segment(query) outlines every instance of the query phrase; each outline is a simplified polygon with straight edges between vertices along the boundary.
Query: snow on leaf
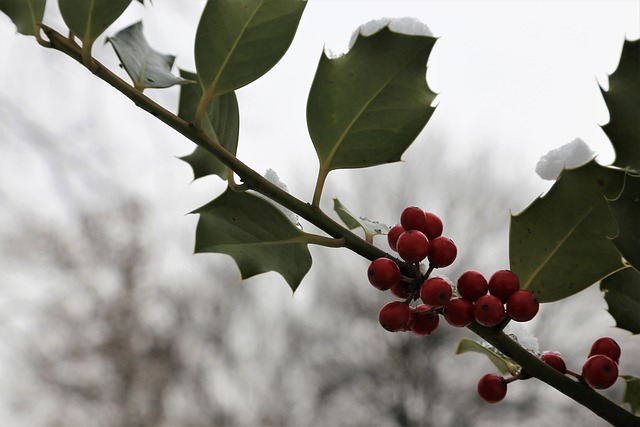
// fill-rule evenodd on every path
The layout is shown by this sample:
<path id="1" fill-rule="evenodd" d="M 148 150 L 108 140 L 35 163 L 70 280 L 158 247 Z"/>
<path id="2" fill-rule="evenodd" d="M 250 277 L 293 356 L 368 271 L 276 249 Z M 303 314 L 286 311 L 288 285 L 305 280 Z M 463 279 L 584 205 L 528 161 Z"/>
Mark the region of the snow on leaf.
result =
<path id="1" fill-rule="evenodd" d="M 549 180 L 556 180 L 563 169 L 572 169 L 580 166 L 588 162 L 594 158 L 594 154 L 587 144 L 578 137 L 571 142 L 550 151 L 545 155 L 541 157 L 536 166 L 536 172 L 542 179 Z"/>
<path id="2" fill-rule="evenodd" d="M 172 74 L 171 69 L 175 60 L 175 56 L 162 54 L 152 49 L 144 36 L 142 29 L 142 22 L 140 21 L 118 32 L 115 36 L 106 39 L 111 43 L 125 70 L 132 80 L 135 87 L 140 90 L 147 88 L 166 88 L 178 84 L 192 83 L 194 82 Z"/>
<path id="3" fill-rule="evenodd" d="M 537 338 L 533 333 L 531 326 L 527 323 L 511 322 L 505 327 L 504 332 L 507 334 L 512 336 L 522 347 L 526 349 L 534 352 L 539 354 L 539 342 Z"/>
<path id="4" fill-rule="evenodd" d="M 365 217 L 354 215 L 340 202 L 338 198 L 334 198 L 334 210 L 338 215 L 339 217 L 348 228 L 352 230 L 359 227 L 363 229 L 365 234 L 365 238 L 368 242 L 372 241 L 374 235 L 387 234 L 389 226 L 378 221 L 369 219 Z"/>
<path id="5" fill-rule="evenodd" d="M 263 198 L 276 207 L 283 213 L 287 216 L 288 219 L 298 228 L 302 229 L 302 226 L 299 222 L 299 216 L 290 210 L 275 202 L 267 198 L 259 193 L 249 190 L 250 193 Z M 274 184 L 286 192 L 289 192 L 287 187 L 285 183 L 281 181 L 276 171 L 270 168 L 265 172 L 264 176 L 268 181 Z"/>
<path id="6" fill-rule="evenodd" d="M 458 355 L 469 352 L 474 352 L 486 355 L 494 366 L 495 366 L 502 375 L 509 373 L 513 375 L 517 374 L 520 371 L 521 367 L 508 357 L 492 346 L 486 343 L 482 344 L 466 338 L 462 338 L 459 343 L 454 354 Z"/>
<path id="7" fill-rule="evenodd" d="M 423 129 L 434 110 L 431 104 L 435 96 L 426 83 L 426 67 L 428 58 L 436 41 L 433 37 L 398 34 L 385 27 L 373 35 L 358 37 L 352 49 L 345 55 L 332 59 L 322 54 L 310 92 L 307 105 L 307 121 L 310 135 L 320 162 L 316 196 L 320 191 L 327 175 L 331 170 L 347 168 L 361 168 L 399 161 L 401 156 Z"/>

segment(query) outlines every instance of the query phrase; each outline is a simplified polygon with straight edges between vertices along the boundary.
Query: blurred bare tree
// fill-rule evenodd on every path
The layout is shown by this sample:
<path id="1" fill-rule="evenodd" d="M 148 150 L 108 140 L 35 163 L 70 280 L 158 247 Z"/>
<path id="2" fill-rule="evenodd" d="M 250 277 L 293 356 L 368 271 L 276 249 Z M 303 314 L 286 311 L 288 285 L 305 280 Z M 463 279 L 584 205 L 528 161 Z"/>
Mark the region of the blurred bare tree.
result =
<path id="1" fill-rule="evenodd" d="M 0 261 L 11 268 L 0 271 L 0 282 L 5 290 L 15 278 L 10 272 L 19 272 L 23 282 L 39 282 L 43 297 L 20 305 L 34 314 L 30 325 L 11 335 L 12 323 L 0 327 L 19 367 L 8 383 L 16 409 L 30 426 L 199 426 L 481 426 L 496 422 L 534 426 L 556 425 L 560 413 L 565 426 L 599 426 L 591 414 L 569 401 L 557 399 L 536 381 L 518 384 L 499 408 L 481 403 L 474 390 L 477 377 L 494 369 L 485 358 L 475 355 L 452 356 L 458 339 L 471 335 L 443 323 L 431 337 L 387 333 L 376 323 L 377 310 L 391 296 L 376 291 L 365 280 L 367 262 L 343 250 L 314 249 L 314 266 L 300 295 L 288 299 L 272 289 L 286 285 L 266 286 L 275 274 L 241 285 L 231 262 L 224 257 L 188 255 L 184 249 L 193 237 L 158 228 L 159 208 L 171 200 L 148 200 L 116 186 L 106 174 L 92 169 L 85 158 L 97 155 L 87 150 L 81 161 L 50 141 L 45 130 L 39 129 L 16 109 L 7 115 L 34 145 L 56 189 L 53 197 L 63 205 L 69 221 L 54 223 L 38 211 L 10 210 L 8 226 L 0 227 Z M 391 222 L 409 201 L 441 215 L 460 248 L 460 262 L 442 272 L 454 280 L 465 269 L 481 269 L 485 274 L 506 266 L 507 211 L 515 199 L 499 175 L 487 173 L 491 158 L 445 161 L 446 138 L 422 144 L 413 155 L 425 160 L 404 166 L 404 176 L 357 170 L 348 176 L 351 184 L 333 190 L 352 211 Z M 444 183 L 447 193 L 435 190 L 417 194 L 406 182 Z M 86 189 L 74 183 L 91 181 L 91 192 L 108 195 L 102 204 L 87 203 Z M 13 206 L 7 183 L 1 183 L 0 202 L 7 207 Z M 486 168 L 472 167 L 481 160 Z"/>

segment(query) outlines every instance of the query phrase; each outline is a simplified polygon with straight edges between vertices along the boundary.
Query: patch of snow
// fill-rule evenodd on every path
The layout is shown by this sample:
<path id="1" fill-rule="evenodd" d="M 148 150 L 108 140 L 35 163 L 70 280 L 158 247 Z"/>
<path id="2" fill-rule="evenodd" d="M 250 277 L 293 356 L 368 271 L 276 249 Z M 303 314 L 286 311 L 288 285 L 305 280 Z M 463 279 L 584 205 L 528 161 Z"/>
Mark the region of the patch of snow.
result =
<path id="1" fill-rule="evenodd" d="M 550 151 L 545 155 L 541 157 L 536 166 L 536 172 L 542 179 L 549 180 L 556 180 L 564 168 L 575 168 L 584 164 L 590 161 L 594 158 L 594 153 L 584 141 L 578 137 L 569 143 Z"/>
<path id="2" fill-rule="evenodd" d="M 285 183 L 281 181 L 276 171 L 270 168 L 265 171 L 264 178 L 286 192 L 289 192 L 287 187 Z M 268 200 L 284 213 L 293 224 L 300 228 L 303 228 L 299 222 L 299 216 L 288 209 L 270 200 Z"/>
<path id="3" fill-rule="evenodd" d="M 373 20 L 359 26 L 352 34 L 349 42 L 347 51 L 351 49 L 355 43 L 356 39 L 360 36 L 368 37 L 378 32 L 382 29 L 388 26 L 391 31 L 401 34 L 427 36 L 433 37 L 433 34 L 427 25 L 413 17 L 390 18 L 386 17 Z M 337 58 L 345 54 L 344 52 L 335 52 L 330 49 L 325 49 L 325 54 L 332 59 Z"/>
<path id="4" fill-rule="evenodd" d="M 539 354 L 539 343 L 537 337 L 533 334 L 532 329 L 528 324 L 524 323 L 515 322 L 511 322 L 505 327 L 504 332 L 509 335 L 515 336 L 517 341 L 522 347 L 526 349 L 534 352 Z"/>

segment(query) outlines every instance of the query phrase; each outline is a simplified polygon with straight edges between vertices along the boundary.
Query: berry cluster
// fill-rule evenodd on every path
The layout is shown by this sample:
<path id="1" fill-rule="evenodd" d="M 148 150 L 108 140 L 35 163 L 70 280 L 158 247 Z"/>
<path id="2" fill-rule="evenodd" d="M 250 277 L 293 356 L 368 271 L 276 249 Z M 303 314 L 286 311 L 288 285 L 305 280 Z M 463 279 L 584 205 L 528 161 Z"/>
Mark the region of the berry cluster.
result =
<path id="1" fill-rule="evenodd" d="M 407 264 L 409 275 L 403 275 L 397 263 L 388 258 L 378 258 L 371 263 L 367 272 L 370 283 L 379 290 L 387 290 L 404 301 L 393 301 L 383 306 L 379 313 L 380 324 L 390 332 L 411 331 L 418 335 L 429 335 L 438 327 L 440 314 L 451 326 L 464 327 L 475 321 L 484 326 L 492 327 L 501 323 L 506 317 L 523 323 L 530 320 L 538 313 L 539 303 L 531 291 L 521 290 L 518 275 L 508 270 L 501 270 L 494 273 L 488 281 L 478 271 L 468 271 L 461 275 L 455 287 L 442 277 L 429 277 L 433 270 L 451 265 L 457 256 L 457 247 L 451 239 L 442 235 L 443 223 L 437 215 L 413 206 L 403 209 L 399 223 L 388 231 L 388 244 Z M 430 264 L 424 275 L 420 263 L 426 259 Z M 414 307 L 410 307 L 410 302 L 419 299 L 424 303 Z"/>
<path id="2" fill-rule="evenodd" d="M 614 384 L 618 377 L 618 364 L 621 353 L 621 349 L 617 342 L 609 337 L 604 337 L 598 339 L 593 343 L 589 353 L 587 359 L 583 365 L 581 375 L 577 374 L 567 369 L 564 361 L 558 352 L 548 351 L 541 354 L 540 359 L 563 374 L 574 376 L 580 381 L 595 389 L 605 389 L 610 387 Z"/>
<path id="3" fill-rule="evenodd" d="M 582 368 L 582 373 L 578 374 L 567 369 L 566 365 L 560 353 L 553 351 L 547 351 L 538 356 L 541 360 L 561 373 L 575 377 L 581 382 L 594 389 L 605 389 L 611 387 L 618 378 L 618 366 L 621 350 L 616 341 L 608 337 L 597 339 L 593 344 L 587 359 Z M 521 374 L 515 375 L 509 378 L 505 378 L 497 374 L 486 374 L 480 378 L 477 384 L 477 390 L 481 398 L 490 403 L 496 403 L 502 400 L 507 395 L 507 384 L 527 376 Z"/>

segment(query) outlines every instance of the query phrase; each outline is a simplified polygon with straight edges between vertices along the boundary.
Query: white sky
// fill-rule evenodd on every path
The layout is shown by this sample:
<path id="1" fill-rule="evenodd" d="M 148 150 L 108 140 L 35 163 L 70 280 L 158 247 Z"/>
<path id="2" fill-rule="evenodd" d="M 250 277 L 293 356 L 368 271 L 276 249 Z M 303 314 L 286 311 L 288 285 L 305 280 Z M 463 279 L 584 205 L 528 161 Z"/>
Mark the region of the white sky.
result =
<path id="1" fill-rule="evenodd" d="M 429 61 L 428 81 L 433 90 L 440 93 L 440 105 L 429 125 L 447 129 L 453 153 L 471 153 L 489 144 L 533 173 L 537 159 L 551 149 L 580 137 L 607 163 L 613 159 L 612 150 L 599 126 L 609 118 L 595 81 L 614 70 L 625 33 L 631 40 L 640 36 L 640 4 L 637 0 L 617 1 L 461 1 L 310 0 L 291 49 L 277 66 L 260 80 L 238 91 L 241 113 L 241 129 L 239 157 L 259 171 L 274 168 L 293 192 L 303 198 L 311 197 L 317 162 L 306 128 L 305 117 L 306 98 L 323 45 L 335 50 L 344 50 L 353 31 L 362 23 L 382 17 L 416 17 L 428 25 L 439 40 Z M 33 118 L 55 133 L 83 116 L 109 113 L 111 121 L 90 124 L 112 131 L 125 128 L 137 137 L 168 137 L 162 126 L 140 126 L 140 116 L 110 88 L 90 78 L 81 67 L 59 54 L 46 52 L 29 38 L 15 35 L 12 23 L 4 15 L 0 19 L 0 97 L 36 113 Z M 164 53 L 177 54 L 177 67 L 193 70 L 193 38 L 204 0 L 157 1 L 145 8 L 135 2 L 106 34 L 110 35 L 139 19 L 143 19 L 145 34 L 153 48 Z M 97 42 L 94 54 L 108 66 L 124 75 L 110 46 Z M 175 111 L 178 89 L 149 90 L 150 95 Z M 54 2 L 50 0 L 45 20 L 59 30 L 63 28 Z M 194 147 L 176 135 L 169 135 L 177 148 L 171 154 L 184 155 Z M 299 180 L 303 173 L 309 173 L 309 179 Z"/>

